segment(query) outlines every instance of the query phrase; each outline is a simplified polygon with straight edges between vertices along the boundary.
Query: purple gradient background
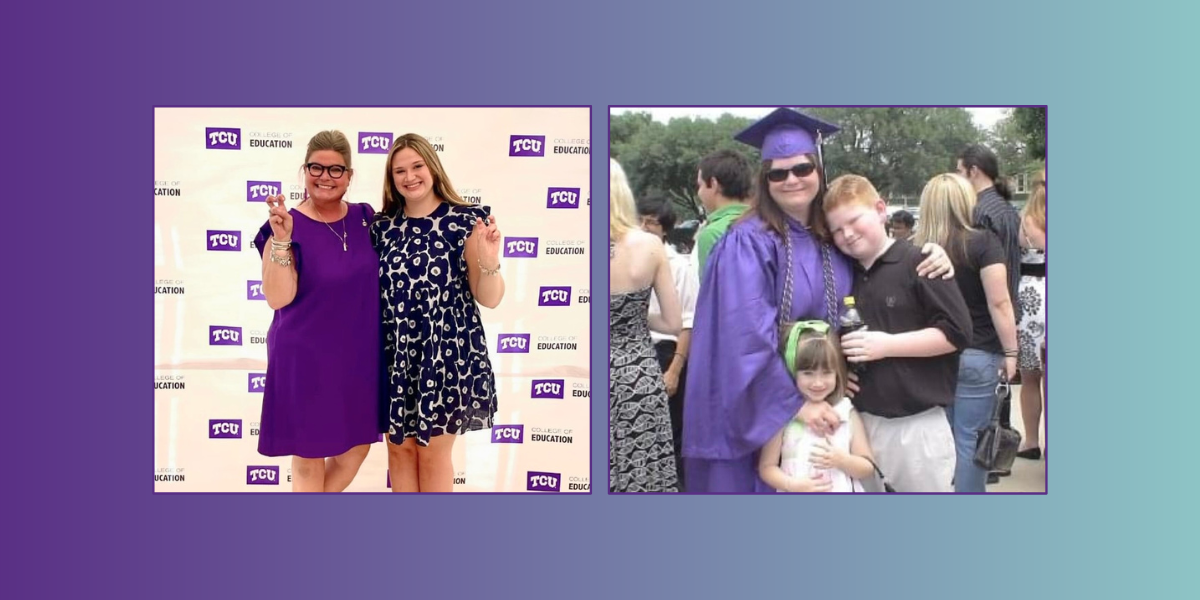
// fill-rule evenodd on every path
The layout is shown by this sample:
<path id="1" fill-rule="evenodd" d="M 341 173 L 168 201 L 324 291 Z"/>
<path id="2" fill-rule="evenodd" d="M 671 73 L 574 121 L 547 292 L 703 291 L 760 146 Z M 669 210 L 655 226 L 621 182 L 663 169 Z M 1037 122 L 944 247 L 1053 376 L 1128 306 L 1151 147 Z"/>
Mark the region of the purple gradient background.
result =
<path id="1" fill-rule="evenodd" d="M 1116 190 L 1095 168 L 1113 161 L 1112 116 L 1141 102 L 1148 84 L 1168 87 L 1137 123 L 1144 137 L 1175 131 L 1191 95 L 1163 73 L 1185 53 L 1162 45 L 1186 38 L 1187 19 L 1147 23 L 1156 13 L 1099 12 L 1088 18 L 1088 36 L 1062 40 L 1056 32 L 1078 30 L 1071 8 L 1017 0 L 1000 5 L 767 2 L 760 5 L 520 2 L 473 6 L 462 3 L 252 3 L 217 0 L 200 4 L 23 5 L 4 36 L 10 141 L 5 200 L 10 226 L 3 237 L 11 280 L 40 293 L 8 294 L 6 415 L 10 514 L 4 542 L 14 554 L 5 589 L 50 598 L 118 592 L 121 597 L 271 598 L 452 597 L 479 580 L 481 592 L 508 598 L 540 593 L 566 597 L 737 597 L 955 595 L 990 598 L 1037 592 L 1050 598 L 1108 594 L 1168 597 L 1172 576 L 1188 572 L 1185 552 L 1129 555 L 1111 549 L 1156 546 L 1161 516 L 1183 507 L 1187 493 L 1163 495 L 1149 521 L 1128 518 L 1149 482 L 1169 482 L 1165 469 L 1120 453 L 1096 461 L 1097 433 L 1123 431 L 1114 386 L 1095 369 L 1112 361 L 1111 345 L 1082 343 L 1106 313 L 1099 304 L 1134 306 L 1144 289 L 1114 286 L 1096 297 L 1091 284 L 1145 268 L 1143 252 L 1116 251 L 1093 261 L 1087 233 L 1128 230 L 1120 212 L 1102 204 Z M 151 491 L 152 235 L 153 105 L 340 105 L 592 104 L 592 198 L 606 198 L 608 104 L 1054 104 L 1058 191 L 1082 208 L 1056 232 L 1055 263 L 1055 305 L 1078 307 L 1079 315 L 1056 311 L 1056 377 L 1090 407 L 1056 421 L 1056 493 L 1041 497 L 610 497 L 606 494 L 607 322 L 606 201 L 598 201 L 592 224 L 592 384 L 592 494 L 474 495 L 154 495 Z M 1165 173 L 1189 172 L 1188 134 L 1156 147 L 1155 160 Z M 1144 372 L 1185 372 L 1181 354 L 1146 352 Z M 1140 384 L 1146 398 L 1179 398 L 1175 378 L 1150 378 Z M 1169 256 L 1185 256 L 1190 231 L 1159 235 Z M 1141 195 L 1179 204 L 1186 195 L 1155 188 Z M 1151 69 L 1136 54 L 1161 49 Z M 1108 483 L 1118 473 L 1133 473 L 1138 481 Z M 1008 42 L 984 43 L 984 27 Z M 1054 56 L 1048 39 L 1073 49 Z"/>

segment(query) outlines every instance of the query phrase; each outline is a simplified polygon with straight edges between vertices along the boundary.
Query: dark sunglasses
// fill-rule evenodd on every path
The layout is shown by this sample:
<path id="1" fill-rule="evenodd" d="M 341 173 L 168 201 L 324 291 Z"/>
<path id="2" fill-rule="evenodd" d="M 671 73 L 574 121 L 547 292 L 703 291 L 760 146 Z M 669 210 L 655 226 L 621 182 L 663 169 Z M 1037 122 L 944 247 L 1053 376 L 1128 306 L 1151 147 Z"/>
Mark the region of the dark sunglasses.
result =
<path id="1" fill-rule="evenodd" d="M 331 178 L 337 179 L 343 176 L 348 169 L 344 166 L 340 165 L 326 166 L 315 162 L 304 165 L 309 174 L 314 177 L 321 177 L 327 170 Z"/>
<path id="2" fill-rule="evenodd" d="M 804 178 L 814 173 L 817 166 L 813 163 L 801 163 L 793 166 L 789 169 L 772 169 L 767 172 L 767 179 L 772 182 L 781 182 L 786 181 L 789 172 L 799 178 Z"/>

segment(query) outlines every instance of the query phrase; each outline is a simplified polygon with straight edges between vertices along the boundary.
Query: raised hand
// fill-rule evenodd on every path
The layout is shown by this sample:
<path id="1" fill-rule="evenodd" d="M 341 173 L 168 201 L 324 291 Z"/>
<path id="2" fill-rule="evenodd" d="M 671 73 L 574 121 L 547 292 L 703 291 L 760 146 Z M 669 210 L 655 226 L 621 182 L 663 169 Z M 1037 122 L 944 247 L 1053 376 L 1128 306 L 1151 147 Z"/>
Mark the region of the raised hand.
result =
<path id="1" fill-rule="evenodd" d="M 472 236 L 477 236 L 478 242 L 479 259 L 488 268 L 499 264 L 499 255 L 501 236 L 496 224 L 496 216 L 490 215 L 487 220 L 476 218 Z"/>
<path id="2" fill-rule="evenodd" d="M 293 219 L 284 204 L 285 196 L 281 194 L 276 196 L 268 196 L 267 201 L 269 209 L 269 215 L 268 219 L 273 233 L 273 238 L 277 241 L 290 241 L 293 228 Z"/>

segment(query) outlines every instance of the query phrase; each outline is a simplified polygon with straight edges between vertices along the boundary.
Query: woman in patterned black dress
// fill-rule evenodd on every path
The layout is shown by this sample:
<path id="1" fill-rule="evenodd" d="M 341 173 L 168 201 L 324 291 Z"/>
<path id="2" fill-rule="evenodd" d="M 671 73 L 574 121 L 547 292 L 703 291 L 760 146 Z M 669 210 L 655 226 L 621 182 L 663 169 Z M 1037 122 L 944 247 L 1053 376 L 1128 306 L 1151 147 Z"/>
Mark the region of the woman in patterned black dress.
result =
<path id="1" fill-rule="evenodd" d="M 681 310 L 662 240 L 638 229 L 635 203 L 623 171 L 617 162 L 610 160 L 610 457 L 609 492 L 677 492 L 678 487 L 668 403 L 663 377 L 649 333 L 651 329 L 676 336 L 681 328 Z M 649 302 L 652 289 L 660 300 L 661 316 L 649 319 Z"/>
<path id="2" fill-rule="evenodd" d="M 471 205 L 459 198 L 430 143 L 414 133 L 397 138 L 388 154 L 383 207 L 371 227 L 372 240 L 380 257 L 382 311 L 389 461 L 392 489 L 396 492 L 453 492 L 452 447 L 458 434 L 492 427 L 496 407 L 495 383 L 478 305 L 495 309 L 506 291 L 499 269 L 500 234 L 489 207 Z"/>

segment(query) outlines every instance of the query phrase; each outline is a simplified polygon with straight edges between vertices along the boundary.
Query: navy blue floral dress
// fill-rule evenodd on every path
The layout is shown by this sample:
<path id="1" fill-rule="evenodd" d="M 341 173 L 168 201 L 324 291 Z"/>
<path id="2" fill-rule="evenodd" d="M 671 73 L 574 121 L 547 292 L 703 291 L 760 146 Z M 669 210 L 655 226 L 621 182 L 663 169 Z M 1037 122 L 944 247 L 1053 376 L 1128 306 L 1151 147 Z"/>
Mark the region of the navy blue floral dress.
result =
<path id="1" fill-rule="evenodd" d="M 419 445 L 427 446 L 431 437 L 491 428 L 496 408 L 495 380 L 478 307 L 469 287 L 464 244 L 474 228 L 475 219 L 490 216 L 490 207 L 460 206 L 442 202 L 429 216 L 421 218 L 407 218 L 401 210 L 396 217 L 379 216 L 371 225 L 372 242 L 379 253 L 385 371 L 385 400 L 388 404 L 388 434 L 392 443 L 399 444 L 412 436 Z"/>

